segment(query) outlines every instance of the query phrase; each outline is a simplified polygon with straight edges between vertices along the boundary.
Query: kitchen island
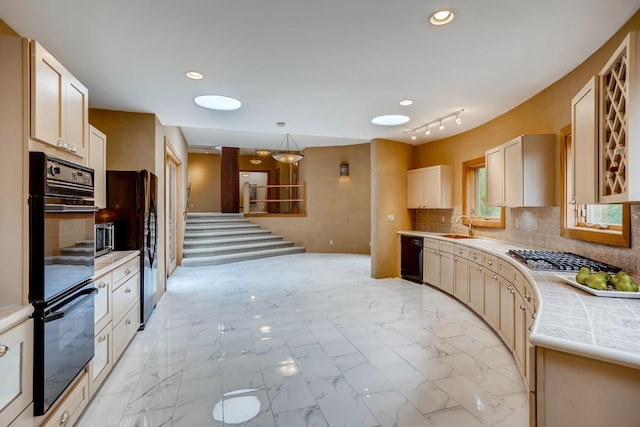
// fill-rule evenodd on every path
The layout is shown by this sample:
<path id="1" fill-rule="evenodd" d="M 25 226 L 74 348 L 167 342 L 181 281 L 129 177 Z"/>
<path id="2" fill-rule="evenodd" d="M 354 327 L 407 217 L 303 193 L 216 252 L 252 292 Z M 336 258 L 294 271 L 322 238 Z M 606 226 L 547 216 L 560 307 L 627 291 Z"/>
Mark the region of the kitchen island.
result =
<path id="1" fill-rule="evenodd" d="M 458 252 L 463 257 L 464 250 L 477 251 L 489 260 L 489 264 L 474 260 L 481 266 L 489 268 L 494 264 L 486 282 L 483 308 L 479 309 L 473 303 L 474 284 L 468 281 L 467 300 L 456 294 L 455 268 L 450 268 L 453 286 L 443 283 L 437 287 L 461 300 L 480 315 L 498 334 L 514 354 L 527 388 L 531 393 L 531 425 L 548 426 L 579 425 L 583 426 L 598 425 L 636 426 L 640 421 L 640 409 L 637 404 L 640 394 L 640 299 L 598 297 L 566 284 L 552 272 L 531 270 L 507 254 L 509 249 L 523 249 L 517 245 L 485 238 L 452 238 L 442 234 L 402 230 L 401 235 L 419 236 L 425 238 L 425 278 L 430 277 L 428 257 L 433 253 L 445 257 L 447 248 L 452 247 L 452 266 Z M 529 289 L 518 285 L 521 277 L 534 293 L 527 300 L 533 300 L 531 320 L 527 342 L 531 352 L 531 361 L 519 360 L 517 332 L 518 304 L 515 304 L 516 333 L 505 334 L 514 323 L 509 318 L 513 312 L 503 308 L 507 301 L 513 307 L 510 295 L 519 295 L 518 289 Z M 504 293 L 497 284 L 497 291 L 491 292 L 489 282 L 495 279 L 497 283 L 504 279 Z M 501 268 L 517 270 L 514 280 L 509 277 L 510 272 L 502 273 Z M 523 303 L 520 308 L 529 310 Z M 492 262 L 494 256 L 498 262 Z"/>

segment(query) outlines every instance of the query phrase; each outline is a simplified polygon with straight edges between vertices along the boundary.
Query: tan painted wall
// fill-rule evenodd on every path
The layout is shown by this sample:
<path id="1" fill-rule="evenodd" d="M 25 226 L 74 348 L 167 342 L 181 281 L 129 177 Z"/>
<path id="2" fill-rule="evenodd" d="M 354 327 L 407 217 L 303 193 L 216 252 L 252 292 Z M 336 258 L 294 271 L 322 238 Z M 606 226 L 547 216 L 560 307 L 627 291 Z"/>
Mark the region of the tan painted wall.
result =
<path id="1" fill-rule="evenodd" d="M 156 175 L 158 179 L 158 195 L 157 199 L 159 224 L 165 224 L 165 129 L 169 136 L 167 140 L 172 146 L 175 153 L 184 157 L 185 167 L 188 168 L 187 147 L 186 142 L 179 128 L 169 127 L 165 128 L 155 114 L 126 112 L 96 109 L 89 109 L 89 122 L 107 135 L 107 153 L 106 166 L 108 170 L 136 170 L 147 169 Z M 165 233 L 165 226 L 158 229 L 158 265 L 157 272 L 158 300 L 166 289 Z M 182 191 L 186 194 L 186 180 Z"/>
<path id="2" fill-rule="evenodd" d="M 89 109 L 89 122 L 98 129 L 107 135 L 107 153 L 106 166 L 108 170 L 137 170 L 146 169 L 158 175 L 157 166 L 163 162 L 158 162 L 156 150 L 158 145 L 163 145 L 157 138 L 157 120 L 155 114 L 126 112 L 96 109 Z"/>
<path id="3" fill-rule="evenodd" d="M 23 124 L 23 115 L 28 105 L 26 91 L 23 78 L 28 71 L 24 62 L 22 39 L 0 19 L 0 93 L 0 143 L 2 147 L 3 166 L 0 170 L 0 197 L 2 204 L 0 211 L 0 231 L 4 244 L 0 246 L 0 269 L 2 276 L 0 283 L 0 305 L 19 305 L 28 302 L 28 207 L 27 203 L 28 187 L 26 138 L 27 130 Z"/>
<path id="4" fill-rule="evenodd" d="M 371 142 L 371 187 L 372 191 L 370 216 L 372 245 L 371 250 L 371 278 L 399 277 L 399 238 L 396 231 L 411 229 L 411 224 L 409 212 L 406 208 L 406 172 L 411 166 L 413 147 L 403 143 L 388 140 L 376 139 Z M 395 221 L 389 223 L 386 217 L 391 214 L 395 216 Z"/>
<path id="5" fill-rule="evenodd" d="M 300 181 L 307 183 L 307 217 L 252 217 L 250 221 L 258 223 L 289 240 L 293 240 L 297 246 L 304 246 L 308 252 L 333 253 L 347 253 L 370 254 L 370 211 L 371 201 L 370 178 L 371 168 L 369 143 L 360 145 L 339 147 L 319 147 L 304 149 L 304 158 L 300 163 Z M 344 161 L 348 162 L 350 167 L 350 175 L 347 179 L 339 177 L 339 164 Z"/>
<path id="6" fill-rule="evenodd" d="M 189 212 L 221 212 L 220 191 L 220 154 L 188 153 L 188 163 L 187 182 L 191 184 L 191 189 L 189 199 Z"/>
<path id="7" fill-rule="evenodd" d="M 553 133 L 559 135 L 562 128 L 570 124 L 570 102 L 573 97 L 593 75 L 599 72 L 627 33 L 632 30 L 640 30 L 640 12 L 637 12 L 614 36 L 590 57 L 575 69 L 558 81 L 513 109 L 481 126 L 459 135 L 425 144 L 416 147 L 412 168 L 422 167 L 440 164 L 449 164 L 455 166 L 455 206 L 461 206 L 461 191 L 462 161 L 484 156 L 485 150 L 501 144 L 520 134 Z M 556 194 L 561 190 L 559 179 Z"/>

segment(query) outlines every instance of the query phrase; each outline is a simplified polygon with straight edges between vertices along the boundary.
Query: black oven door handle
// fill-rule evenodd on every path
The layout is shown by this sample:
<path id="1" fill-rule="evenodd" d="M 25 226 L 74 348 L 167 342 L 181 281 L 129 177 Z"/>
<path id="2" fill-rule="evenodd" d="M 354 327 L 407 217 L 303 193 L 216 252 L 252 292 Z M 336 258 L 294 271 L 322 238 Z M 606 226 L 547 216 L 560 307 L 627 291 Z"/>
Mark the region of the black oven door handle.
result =
<path id="1" fill-rule="evenodd" d="M 75 205 L 53 204 L 45 204 L 45 212 L 52 213 L 92 213 L 98 210 L 98 206 L 86 205 Z"/>
<path id="2" fill-rule="evenodd" d="M 98 293 L 98 289 L 94 288 L 88 288 L 90 289 L 85 289 L 74 295 L 64 300 L 59 304 L 53 307 L 49 313 L 45 315 L 44 320 L 45 323 L 63 318 L 65 314 L 71 312 L 75 307 L 83 302 L 87 299 L 93 297 L 93 295 Z"/>

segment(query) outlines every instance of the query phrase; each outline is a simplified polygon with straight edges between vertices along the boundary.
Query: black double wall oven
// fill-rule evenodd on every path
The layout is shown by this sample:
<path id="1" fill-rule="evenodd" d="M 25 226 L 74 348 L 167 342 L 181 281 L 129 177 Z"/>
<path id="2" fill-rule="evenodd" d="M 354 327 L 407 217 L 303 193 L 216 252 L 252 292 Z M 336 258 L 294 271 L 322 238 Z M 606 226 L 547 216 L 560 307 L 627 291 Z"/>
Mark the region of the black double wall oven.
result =
<path id="1" fill-rule="evenodd" d="M 92 280 L 94 274 L 95 238 L 94 173 L 92 169 L 63 160 L 49 157 L 44 153 L 30 152 L 29 206 L 30 222 L 30 271 L 29 298 L 34 307 L 34 415 L 43 415 L 82 370 L 94 355 L 94 296 L 97 292 Z"/>

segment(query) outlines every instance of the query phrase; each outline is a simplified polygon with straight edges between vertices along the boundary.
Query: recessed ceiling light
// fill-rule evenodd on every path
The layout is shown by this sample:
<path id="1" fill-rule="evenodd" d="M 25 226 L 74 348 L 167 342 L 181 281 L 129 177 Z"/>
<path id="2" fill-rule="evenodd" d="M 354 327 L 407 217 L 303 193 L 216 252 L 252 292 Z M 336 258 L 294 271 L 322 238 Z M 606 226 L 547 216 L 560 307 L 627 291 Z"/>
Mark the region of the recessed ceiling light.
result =
<path id="1" fill-rule="evenodd" d="M 260 159 L 251 159 L 248 161 L 252 164 L 257 165 L 262 163 L 262 160 Z"/>
<path id="2" fill-rule="evenodd" d="M 383 126 L 395 126 L 404 124 L 410 121 L 410 117 L 403 115 L 383 115 L 373 118 L 371 121 L 372 124 Z"/>
<path id="3" fill-rule="evenodd" d="M 411 137 L 412 140 L 416 140 L 418 138 L 414 135 L 412 136 Z"/>
<path id="4" fill-rule="evenodd" d="M 430 23 L 438 26 L 447 24 L 451 22 L 454 18 L 454 12 L 447 10 L 441 10 L 432 14 L 430 18 Z"/>
<path id="5" fill-rule="evenodd" d="M 194 80 L 199 80 L 203 79 L 204 75 L 199 72 L 195 71 L 187 71 L 185 74 L 187 78 Z"/>
<path id="6" fill-rule="evenodd" d="M 263 156 L 269 156 L 271 153 L 271 151 L 266 149 L 256 149 L 255 151 L 256 155 Z"/>
<path id="7" fill-rule="evenodd" d="M 230 111 L 235 110 L 240 108 L 242 104 L 239 100 L 230 97 L 218 95 L 202 95 L 194 98 L 194 102 L 199 106 L 203 108 L 215 110 Z"/>
<path id="8" fill-rule="evenodd" d="M 400 105 L 403 106 L 407 106 L 412 105 L 414 101 L 411 99 L 405 99 L 401 101 L 400 100 Z"/>

